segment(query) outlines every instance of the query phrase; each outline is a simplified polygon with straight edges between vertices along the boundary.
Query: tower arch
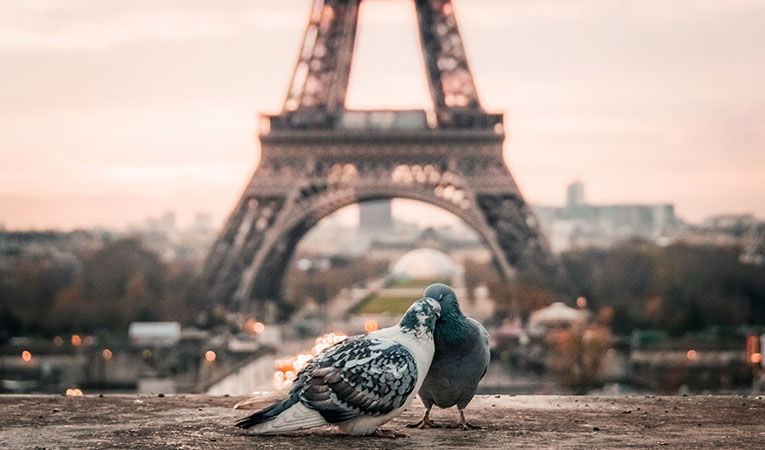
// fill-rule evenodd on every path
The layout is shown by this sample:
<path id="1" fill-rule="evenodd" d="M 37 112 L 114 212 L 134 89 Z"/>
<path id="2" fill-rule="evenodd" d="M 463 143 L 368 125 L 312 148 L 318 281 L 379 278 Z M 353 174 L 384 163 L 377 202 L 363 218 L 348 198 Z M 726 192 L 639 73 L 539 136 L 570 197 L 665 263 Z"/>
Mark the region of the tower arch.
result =
<path id="1" fill-rule="evenodd" d="M 204 268 L 204 282 L 209 303 L 227 305 L 233 309 L 248 310 L 266 301 L 278 301 L 278 290 L 288 262 L 300 238 L 322 218 L 347 205 L 376 199 L 407 198 L 433 204 L 453 213 L 477 231 L 490 250 L 501 276 L 509 278 L 517 268 L 535 271 L 550 280 L 560 293 L 566 290 L 565 278 L 541 233 L 537 221 L 503 160 L 504 125 L 502 113 L 487 113 L 482 109 L 470 71 L 451 0 L 415 0 L 420 39 L 434 110 L 346 110 L 345 97 L 353 51 L 360 0 L 315 0 L 283 109 L 279 114 L 260 116 L 261 161 L 211 249 Z"/>

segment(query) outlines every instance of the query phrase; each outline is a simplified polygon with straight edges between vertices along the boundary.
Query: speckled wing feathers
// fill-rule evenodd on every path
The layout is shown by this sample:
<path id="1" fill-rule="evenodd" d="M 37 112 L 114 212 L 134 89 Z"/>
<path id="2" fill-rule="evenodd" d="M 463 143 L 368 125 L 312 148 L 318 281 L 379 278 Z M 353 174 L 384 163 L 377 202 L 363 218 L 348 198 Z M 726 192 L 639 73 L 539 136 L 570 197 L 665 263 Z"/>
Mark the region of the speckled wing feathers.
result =
<path id="1" fill-rule="evenodd" d="M 315 358 L 298 375 L 298 379 L 292 393 L 298 395 L 301 403 L 308 407 L 317 411 L 330 423 L 342 422 L 360 415 L 378 416 L 386 414 L 402 406 L 415 387 L 417 379 L 417 367 L 413 356 L 405 347 L 391 340 L 374 339 L 353 337 L 329 349 Z"/>

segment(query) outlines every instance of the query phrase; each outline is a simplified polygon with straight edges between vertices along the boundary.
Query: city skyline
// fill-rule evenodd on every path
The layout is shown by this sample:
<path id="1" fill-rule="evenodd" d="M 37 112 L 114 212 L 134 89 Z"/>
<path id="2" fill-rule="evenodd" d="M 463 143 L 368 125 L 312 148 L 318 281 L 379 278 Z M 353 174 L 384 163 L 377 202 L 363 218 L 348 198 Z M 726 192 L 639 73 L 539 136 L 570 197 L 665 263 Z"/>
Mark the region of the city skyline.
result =
<path id="1" fill-rule="evenodd" d="M 200 211 L 209 211 L 218 222 L 231 210 L 257 162 L 256 112 L 279 111 L 305 23 L 309 1 L 227 1 L 214 3 L 173 0 L 125 3 L 84 1 L 0 2 L 0 120 L 0 150 L 5 164 L 0 182 L 0 222 L 10 229 L 124 226 L 173 209 L 182 221 Z M 486 0 L 454 2 L 482 101 L 487 109 L 507 112 L 505 158 L 527 199 L 533 204 L 562 204 L 567 183 L 583 178 L 591 203 L 675 203 L 678 216 L 694 222 L 713 214 L 746 212 L 765 217 L 765 127 L 761 119 L 765 112 L 765 50 L 757 43 L 765 41 L 765 2 L 750 0 L 649 1 L 632 4 L 611 0 L 586 0 L 565 3 Z M 349 93 L 348 107 L 429 107 L 411 2 L 366 2 L 362 6 L 359 37 Z"/>

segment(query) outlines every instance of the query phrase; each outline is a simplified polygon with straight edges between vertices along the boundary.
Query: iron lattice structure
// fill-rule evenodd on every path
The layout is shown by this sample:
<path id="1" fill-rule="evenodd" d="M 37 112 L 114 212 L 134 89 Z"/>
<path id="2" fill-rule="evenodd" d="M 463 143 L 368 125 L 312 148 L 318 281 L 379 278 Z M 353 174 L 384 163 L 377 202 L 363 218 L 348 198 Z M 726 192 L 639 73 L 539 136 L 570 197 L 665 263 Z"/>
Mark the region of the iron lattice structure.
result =
<path id="1" fill-rule="evenodd" d="M 406 198 L 430 203 L 453 213 L 475 229 L 491 251 L 500 274 L 509 279 L 517 268 L 531 269 L 561 284 L 560 270 L 540 232 L 536 218 L 525 201 L 503 160 L 503 114 L 490 114 L 482 109 L 470 70 L 451 0 L 415 0 L 420 38 L 434 112 L 431 116 L 422 110 L 349 110 L 344 107 L 354 47 L 360 0 L 315 0 L 281 114 L 260 116 L 261 162 L 212 248 L 203 273 L 210 302 L 242 311 L 260 310 L 267 301 L 278 301 L 282 278 L 298 240 L 322 218 L 347 205 L 377 199 Z"/>

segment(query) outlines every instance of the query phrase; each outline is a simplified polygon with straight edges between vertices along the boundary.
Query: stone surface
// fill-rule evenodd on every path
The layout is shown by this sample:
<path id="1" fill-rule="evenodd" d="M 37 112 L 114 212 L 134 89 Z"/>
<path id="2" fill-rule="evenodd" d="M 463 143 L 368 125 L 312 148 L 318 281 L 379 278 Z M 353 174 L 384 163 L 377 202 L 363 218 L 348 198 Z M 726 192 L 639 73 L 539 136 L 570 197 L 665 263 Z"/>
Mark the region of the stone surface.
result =
<path id="1" fill-rule="evenodd" d="M 487 448 L 520 447 L 581 447 L 604 448 L 647 447 L 697 448 L 702 447 L 765 448 L 765 400 L 758 396 L 685 396 L 669 397 L 637 396 L 478 396 L 467 409 L 468 420 L 484 429 L 465 431 L 454 428 L 421 430 L 404 428 L 406 423 L 417 422 L 424 410 L 419 400 L 399 417 L 388 424 L 388 428 L 407 433 L 408 437 L 394 440 L 339 435 L 328 427 L 282 436 L 252 436 L 232 426 L 234 421 L 253 411 L 231 409 L 242 397 L 117 395 L 74 397 L 33 395 L 29 396 L 0 396 L 0 448 L 268 448 L 301 447 L 324 448 L 468 447 Z M 456 409 L 434 411 L 431 417 L 439 424 L 454 425 L 458 418 Z M 253 406 L 262 407 L 269 400 L 261 398 Z"/>

